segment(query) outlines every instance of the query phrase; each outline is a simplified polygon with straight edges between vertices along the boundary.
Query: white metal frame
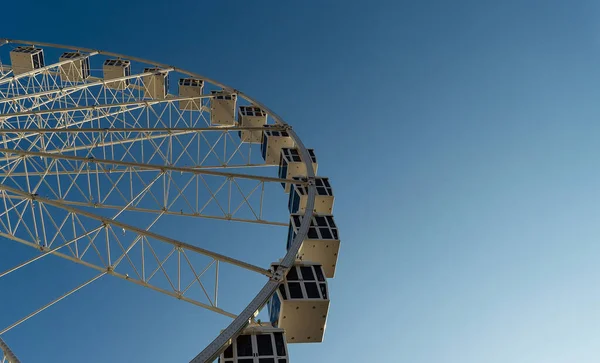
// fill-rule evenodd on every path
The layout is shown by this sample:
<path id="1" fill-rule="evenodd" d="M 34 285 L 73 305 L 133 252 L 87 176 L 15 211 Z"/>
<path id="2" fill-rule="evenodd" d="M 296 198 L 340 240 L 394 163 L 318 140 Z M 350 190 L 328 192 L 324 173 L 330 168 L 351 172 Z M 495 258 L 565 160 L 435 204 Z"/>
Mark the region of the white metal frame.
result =
<path id="1" fill-rule="evenodd" d="M 178 106 L 178 101 L 209 99 L 211 95 L 196 97 L 178 97 L 170 95 L 160 100 L 141 100 L 133 92 L 144 93 L 143 77 L 153 75 L 157 72 L 146 72 L 112 79 L 108 82 L 91 76 L 83 83 L 65 87 L 59 85 L 60 66 L 78 59 L 63 60 L 13 77 L 5 65 L 0 73 L 0 85 L 8 85 L 6 93 L 0 92 L 0 157 L 4 163 L 0 168 L 0 201 L 5 209 L 0 215 L 0 236 L 37 248 L 42 254 L 1 273 L 1 277 L 50 254 L 73 261 L 97 270 L 98 275 L 5 329 L 0 334 L 103 276 L 109 274 L 234 318 L 231 324 L 190 362 L 212 362 L 225 348 L 227 343 L 244 329 L 251 317 L 264 306 L 276 290 L 294 261 L 310 225 L 310 218 L 304 218 L 295 238 L 278 267 L 274 272 L 151 232 L 152 222 L 145 230 L 116 220 L 124 211 L 136 210 L 136 201 L 150 196 L 154 184 L 162 182 L 165 196 L 171 189 L 172 173 L 189 174 L 197 183 L 208 176 L 224 178 L 226 182 L 218 189 L 228 188 L 231 202 L 231 190 L 237 187 L 246 204 L 250 205 L 248 193 L 244 193 L 238 184 L 238 180 L 255 180 L 257 184 L 252 193 L 270 183 L 291 182 L 283 179 L 209 170 L 216 168 L 262 166 L 249 163 L 236 164 L 228 156 L 226 146 L 220 159 L 213 144 L 208 153 L 222 161 L 220 166 L 205 167 L 202 160 L 192 166 L 184 167 L 173 165 L 174 153 L 154 153 L 144 160 L 115 160 L 100 158 L 84 151 L 100 146 L 105 149 L 120 146 L 130 155 L 131 139 L 147 142 L 158 149 L 178 143 L 184 149 L 192 143 L 184 136 L 193 134 L 199 145 L 205 133 L 221 132 L 226 142 L 233 132 L 258 128 L 232 127 L 213 129 L 203 116 L 206 128 L 197 120 L 188 122 Z M 224 93 L 235 95 L 258 106 L 272 118 L 278 126 L 272 129 L 285 130 L 294 141 L 307 165 L 307 179 L 301 182 L 308 187 L 307 211 L 312 211 L 316 192 L 310 155 L 292 128 L 270 109 L 239 91 L 206 77 L 167 65 L 109 52 L 55 44 L 18 40 L 0 39 L 0 46 L 8 43 L 77 50 L 85 57 L 100 55 L 127 59 L 161 68 L 160 72 L 176 72 L 200 79 L 222 88 Z M 101 175 L 115 175 L 109 194 L 119 189 L 117 178 L 129 176 L 131 185 L 135 177 L 143 181 L 138 189 L 130 191 L 129 202 L 111 206 L 97 201 L 84 205 L 116 210 L 112 219 L 82 209 L 83 205 L 66 201 L 60 182 L 60 177 L 70 178 L 71 189 L 85 194 L 85 189 L 75 181 L 83 175 L 88 184 Z M 221 261 L 268 276 L 268 281 L 244 310 L 235 316 L 217 307 L 218 267 Z M 131 261 L 130 251 L 137 245 L 152 251 L 153 245 L 172 246 L 166 257 L 150 252 L 157 266 L 148 276 L 145 271 L 134 277 L 118 272 L 120 262 Z M 194 279 L 186 288 L 180 277 L 189 254 L 203 255 L 212 260 L 203 272 L 193 271 Z M 212 299 L 201 284 L 200 276 L 215 265 L 215 291 Z M 46 189 L 58 188 L 53 197 L 41 195 L 36 191 L 44 185 L 43 179 L 53 170 L 59 181 L 56 185 L 45 185 Z M 201 285 L 210 304 L 185 297 L 185 291 L 193 284 Z M 131 80 L 130 94 L 126 97 L 106 84 L 123 80 Z M 160 119 L 168 111 L 168 122 L 153 128 L 146 126 L 143 119 L 153 114 Z M 197 208 L 190 216 L 236 220 L 229 205 L 223 216 L 203 215 Z M 177 277 L 170 276 L 162 266 L 174 255 L 178 262 Z M 4 341 L 0 339 L 0 350 L 4 353 L 3 360 L 14 363 L 19 361 Z M 109 131 L 102 127 L 77 130 L 81 124 L 93 125 L 101 119 L 113 119 Z M 151 278 L 158 273 L 164 273 L 172 289 L 152 285 Z M 116 228 L 134 234 L 129 246 L 120 241 Z M 85 260 L 93 253 L 107 258 L 104 264 L 98 264 Z M 96 228 L 85 230 L 75 228 L 84 221 L 96 223 Z M 175 212 L 166 207 L 154 210 L 157 219 L 162 215 Z M 24 221 L 26 214 L 33 217 L 34 225 L 28 226 Z M 118 248 L 123 252 L 111 261 L 111 252 Z M 238 220 L 248 222 L 269 223 L 257 216 L 256 220 Z M 73 225 L 72 238 L 65 232 L 69 223 Z M 26 180 L 26 188 L 16 188 L 22 178 Z M 56 136 L 61 135 L 62 147 L 58 148 Z M 40 179 L 35 186 L 29 182 L 35 176 Z M 36 151 L 32 145 L 49 145 Z M 205 183 L 215 202 L 215 192 Z M 65 119 L 64 124 L 51 123 L 58 119 Z M 65 115 L 58 118 L 50 116 L 58 114 Z M 141 266 L 147 265 L 143 256 Z M 92 135 L 82 141 L 86 133 Z M 48 231 L 55 232 L 48 238 Z M 49 209 L 60 212 L 49 213 Z"/>

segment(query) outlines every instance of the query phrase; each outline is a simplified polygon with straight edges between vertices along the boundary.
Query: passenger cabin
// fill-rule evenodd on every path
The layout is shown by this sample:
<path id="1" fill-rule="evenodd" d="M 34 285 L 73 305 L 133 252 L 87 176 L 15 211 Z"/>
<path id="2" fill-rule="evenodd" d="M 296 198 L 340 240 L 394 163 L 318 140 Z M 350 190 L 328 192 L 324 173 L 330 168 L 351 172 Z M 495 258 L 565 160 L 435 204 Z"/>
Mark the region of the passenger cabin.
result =
<path id="1" fill-rule="evenodd" d="M 275 326 L 285 330 L 288 343 L 299 343 L 322 342 L 325 330 L 329 304 L 329 297 L 326 279 L 320 264 L 306 261 L 296 261 L 295 265 L 288 271 L 286 277 L 268 303 L 268 310 L 271 322 Z M 277 264 L 273 264 L 273 269 L 278 268 Z"/>
<path id="2" fill-rule="evenodd" d="M 298 253 L 298 258 L 307 261 L 311 261 L 321 264 L 326 277 L 330 279 L 334 277 L 340 243 L 337 226 L 336 226 L 332 215 L 310 215 L 311 221 L 308 232 L 302 244 Z M 292 214 L 290 218 L 290 222 L 288 234 L 287 249 L 289 249 L 293 240 L 296 236 L 304 216 L 300 214 Z"/>
<path id="3" fill-rule="evenodd" d="M 144 68 L 144 73 L 149 73 L 151 72 L 155 74 L 143 76 L 144 90 L 144 97 L 152 99 L 165 99 L 168 93 L 169 82 L 168 76 L 168 72 L 160 68 Z"/>
<path id="4" fill-rule="evenodd" d="M 199 79 L 189 78 L 179 79 L 179 97 L 201 97 L 203 93 L 204 81 Z M 179 110 L 185 110 L 190 111 L 194 110 L 196 111 L 201 110 L 202 104 L 202 99 L 198 98 L 199 99 L 183 100 L 179 100 Z"/>
<path id="5" fill-rule="evenodd" d="M 235 125 L 235 111 L 237 95 L 222 91 L 210 91 L 213 96 L 210 100 L 210 112 L 211 125 L 214 126 L 230 127 Z"/>
<path id="6" fill-rule="evenodd" d="M 299 148 L 283 148 L 282 147 L 278 174 L 281 179 L 291 179 L 294 177 L 307 177 L 306 165 L 301 156 Z M 313 149 L 307 149 L 308 152 L 311 158 L 312 166 L 314 172 L 316 175 L 318 166 L 315 154 Z M 290 191 L 291 183 L 281 183 L 286 193 Z"/>
<path id="7" fill-rule="evenodd" d="M 319 214 L 329 215 L 332 214 L 334 201 L 333 193 L 328 178 L 319 177 L 315 178 L 316 190 L 315 202 L 313 212 Z M 304 214 L 306 210 L 306 206 L 308 198 L 308 186 L 303 184 L 292 184 L 288 205 L 289 213 L 296 214 Z M 295 177 L 294 179 L 299 180 L 306 181 L 306 178 Z"/>
<path id="8" fill-rule="evenodd" d="M 13 75 L 18 75 L 44 67 L 44 60 L 43 49 L 30 46 L 20 46 L 10 51 L 10 58 L 12 66 Z"/>
<path id="9" fill-rule="evenodd" d="M 120 78 L 127 77 L 131 75 L 131 65 L 130 61 L 126 60 L 118 59 L 106 59 L 103 64 L 103 76 L 105 81 Z M 126 80 L 122 80 L 111 82 L 106 82 L 105 85 L 108 88 L 120 90 L 124 90 L 128 87 L 130 83 L 129 79 L 124 79 Z"/>
<path id="10" fill-rule="evenodd" d="M 242 127 L 263 127 L 267 122 L 267 115 L 261 108 L 254 106 L 239 106 L 238 113 L 238 124 Z M 261 143 L 263 130 L 242 130 L 238 132 L 241 142 L 248 143 Z"/>
<path id="11" fill-rule="evenodd" d="M 60 74 L 61 80 L 74 83 L 77 82 L 81 82 L 88 78 L 90 74 L 90 65 L 89 56 L 83 54 L 79 52 L 65 52 L 60 56 L 59 61 L 68 61 L 70 62 L 60 65 Z"/>
<path id="12" fill-rule="evenodd" d="M 246 327 L 241 334 L 237 336 L 234 340 L 219 357 L 218 363 L 289 363 L 285 334 L 284 329 L 274 327 L 268 323 L 264 323 L 258 324 L 254 323 Z"/>
<path id="13" fill-rule="evenodd" d="M 292 148 L 296 145 L 290 136 L 287 131 L 269 130 L 270 126 L 266 126 L 262 136 L 261 153 L 266 165 L 279 165 L 281 157 L 281 148 Z"/>

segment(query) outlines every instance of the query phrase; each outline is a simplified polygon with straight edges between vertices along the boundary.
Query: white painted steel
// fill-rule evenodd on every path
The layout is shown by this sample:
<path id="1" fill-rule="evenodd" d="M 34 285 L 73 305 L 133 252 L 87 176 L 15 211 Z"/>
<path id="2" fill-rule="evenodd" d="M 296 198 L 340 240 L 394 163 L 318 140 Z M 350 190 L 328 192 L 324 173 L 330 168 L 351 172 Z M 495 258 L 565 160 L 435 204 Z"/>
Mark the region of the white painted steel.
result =
<path id="1" fill-rule="evenodd" d="M 0 231 L 0 236 L 40 249 L 43 256 L 52 254 L 87 266 L 100 272 L 98 276 L 113 275 L 123 279 L 234 318 L 233 322 L 190 362 L 210 362 L 216 359 L 229 340 L 241 332 L 255 313 L 263 307 L 276 290 L 286 272 L 292 265 L 309 228 L 310 218 L 304 218 L 293 242 L 274 273 L 256 266 L 163 236 L 137 227 L 78 208 L 62 199 L 47 198 L 34 193 L 37 187 L 28 185 L 26 191 L 0 184 L 1 197 L 6 209 L 5 213 L 16 213 L 20 208 L 39 207 L 41 216 L 44 208 L 52 207 L 62 210 L 73 219 L 84 218 L 98 221 L 98 227 L 76 238 L 93 240 L 99 235 L 106 233 L 106 249 L 110 248 L 108 237 L 116 227 L 135 233 L 138 237 L 116 261 L 108 261 L 108 267 L 97 265 L 85 260 L 80 253 L 70 254 L 66 251 L 74 241 L 66 241 L 61 245 L 52 247 L 40 244 L 40 239 L 27 240 L 17 237 L 9 231 Z M 91 49 L 30 41 L 3 39 L 0 44 L 10 43 L 76 50 L 90 57 L 98 55 L 120 58 L 160 67 L 160 71 L 151 71 L 111 78 L 109 82 L 91 77 L 86 83 L 6 97 L 0 96 L 0 105 L 34 105 L 19 108 L 0 116 L 0 123 L 6 125 L 0 133 L 0 138 L 16 145 L 11 148 L 0 148 L 0 154 L 5 164 L 0 171 L 1 178 L 27 177 L 48 174 L 53 170 L 36 167 L 35 157 L 54 165 L 61 165 L 62 169 L 56 171 L 56 175 L 100 175 L 104 172 L 110 173 L 113 169 L 100 169 L 101 165 L 112 165 L 122 173 L 157 172 L 153 183 L 173 173 L 189 173 L 197 177 L 214 176 L 226 178 L 230 191 L 237 178 L 257 181 L 260 188 L 260 209 L 255 222 L 268 222 L 261 219 L 265 183 L 290 181 L 278 178 L 236 173 L 217 172 L 202 168 L 202 162 L 196 167 L 151 164 L 146 160 L 135 161 L 100 159 L 63 154 L 97 146 L 108 147 L 129 144 L 127 133 L 139 133 L 145 141 L 162 140 L 177 141 L 177 137 L 191 133 L 198 135 L 198 143 L 203 132 L 213 132 L 213 130 L 179 128 L 168 125 L 150 130 L 144 129 L 138 119 L 133 128 L 116 128 L 106 132 L 97 129 L 86 132 L 102 135 L 115 135 L 116 139 L 107 140 L 102 138 L 90 139 L 90 144 L 80 149 L 81 145 L 65 147 L 59 151 L 48 150 L 38 151 L 20 149 L 17 145 L 32 139 L 51 144 L 52 140 L 44 139 L 44 135 L 68 134 L 77 135 L 79 131 L 34 126 L 36 122 L 43 122 L 44 116 L 59 113 L 72 115 L 80 112 L 81 121 L 72 120 L 75 126 L 106 117 L 117 117 L 121 114 L 143 108 L 150 114 L 153 105 L 177 105 L 181 101 L 194 101 L 213 97 L 209 94 L 197 97 L 180 97 L 168 95 L 163 99 L 137 100 L 123 100 L 110 104 L 98 104 L 98 98 L 90 89 L 109 89 L 111 83 L 126 81 L 140 82 L 146 77 L 152 77 L 163 72 L 178 72 L 222 88 L 224 94 L 234 95 L 259 107 L 267 113 L 279 127 L 270 130 L 284 129 L 292 141 L 288 147 L 295 145 L 306 163 L 307 179 L 299 183 L 307 186 L 306 211 L 313 211 L 316 191 L 310 155 L 295 132 L 273 111 L 239 91 L 209 78 L 171 66 L 133 57 Z M 174 291 L 154 286 L 145 278 L 137 279 L 114 270 L 116 266 L 128 257 L 127 252 L 139 241 L 150 246 L 150 240 L 171 245 L 181 266 L 187 257 L 185 251 L 203 254 L 214 260 L 205 270 L 216 264 L 214 299 L 208 305 L 183 296 L 181 281 L 176 279 Z M 217 307 L 218 273 L 218 262 L 228 263 L 268 276 L 268 281 L 246 308 L 236 315 L 224 311 Z M 59 66 L 74 61 L 73 59 L 51 64 L 14 77 L 2 75 L 0 82 L 7 83 L 42 74 L 46 77 L 57 75 Z M 96 99 L 96 104 L 79 104 L 71 96 L 80 91 L 89 92 L 90 97 Z M 0 347 L 10 362 L 19 362 L 4 341 L 0 340 Z M 8 126 L 7 120 L 27 116 L 24 128 Z M 33 170 L 12 174 L 11 173 L 20 162 L 27 165 Z M 256 128 L 234 126 L 218 129 L 223 132 L 242 130 L 256 130 Z M 51 220 L 40 217 L 32 229 L 36 232 Z M 115 207 L 119 210 L 115 216 L 134 207 L 134 198 L 129 204 Z M 53 110 L 38 110 L 42 105 L 60 105 Z M 136 194 L 136 198 L 143 197 L 149 190 L 148 186 Z M 224 219 L 236 220 L 229 207 Z M 36 260 L 37 258 L 21 264 L 5 273 L 9 273 Z M 193 271 L 199 283 L 199 274 Z M 72 168 L 62 167 L 68 163 Z M 221 218 L 217 216 L 205 216 L 211 218 Z M 241 168 L 247 165 L 234 165 Z M 242 195 L 248 204 L 247 197 Z"/>

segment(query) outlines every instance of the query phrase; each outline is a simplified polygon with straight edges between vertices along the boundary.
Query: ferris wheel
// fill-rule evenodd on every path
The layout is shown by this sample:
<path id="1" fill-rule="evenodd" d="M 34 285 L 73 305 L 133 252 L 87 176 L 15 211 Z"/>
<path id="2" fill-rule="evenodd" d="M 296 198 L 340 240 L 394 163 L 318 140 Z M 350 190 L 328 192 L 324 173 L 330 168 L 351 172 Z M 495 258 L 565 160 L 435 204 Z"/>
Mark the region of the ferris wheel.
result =
<path id="1" fill-rule="evenodd" d="M 332 213 L 334 198 L 328 177 L 317 177 L 317 159 L 314 150 L 306 148 L 292 128 L 268 108 L 243 93 L 211 79 L 172 66 L 99 50 L 28 41 L 1 39 L 0 52 L 0 257 L 4 246 L 15 243 L 31 247 L 36 255 L 24 261 L 2 261 L 0 277 L 19 273 L 40 260 L 54 258 L 67 264 L 75 263 L 95 271 L 95 276 L 67 291 L 61 291 L 42 306 L 5 327 L 0 325 L 1 362 L 19 363 L 19 352 L 11 349 L 6 333 L 25 324 L 34 324 L 36 317 L 83 288 L 92 289 L 96 280 L 110 276 L 122 279 L 122 283 L 140 286 L 231 319 L 190 362 L 257 363 L 290 363 L 287 343 L 322 342 L 329 308 L 328 279 L 334 277 L 340 239 Z M 284 229 L 280 243 L 268 251 L 258 251 L 251 261 L 235 253 L 235 241 L 204 244 L 202 239 L 191 241 L 179 237 L 178 225 L 195 226 L 197 221 L 242 225 L 250 235 L 253 228 Z M 261 280 L 260 287 L 248 297 L 241 310 L 221 297 L 223 270 L 235 271 L 236 276 Z M 268 323 L 256 319 L 261 309 L 268 309 Z"/>

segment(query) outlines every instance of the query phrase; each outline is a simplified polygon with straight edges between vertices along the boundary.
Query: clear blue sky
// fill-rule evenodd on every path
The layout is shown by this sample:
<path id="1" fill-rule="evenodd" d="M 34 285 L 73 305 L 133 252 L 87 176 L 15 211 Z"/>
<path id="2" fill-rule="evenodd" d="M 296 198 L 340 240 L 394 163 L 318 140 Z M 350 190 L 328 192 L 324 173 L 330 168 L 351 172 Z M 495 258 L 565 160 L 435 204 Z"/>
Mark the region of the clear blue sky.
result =
<path id="1" fill-rule="evenodd" d="M 600 4 L 596 1 L 304 1 L 216 2 L 151 0 L 90 2 L 9 1 L 2 5 L 1 36 L 86 46 L 152 59 L 201 73 L 247 92 L 271 107 L 293 125 L 305 143 L 317 150 L 321 174 L 331 177 L 336 195 L 335 215 L 343 238 L 336 279 L 331 282 L 332 303 L 324 344 L 292 346 L 292 362 L 355 362 L 464 363 L 597 362 L 600 355 L 600 272 L 598 266 L 600 246 Z M 107 277 L 5 336 L 24 361 L 99 362 L 185 361 L 203 348 L 208 329 L 213 336 L 225 322 L 193 307 Z M 83 269 L 59 261 L 57 270 L 43 271 L 33 265 L 29 275 L 0 279 L 0 323 L 2 327 L 87 278 Z M 58 271 L 72 274 L 72 281 L 51 278 Z M 2 256 L 19 255 L 18 247 L 2 249 Z M 3 256 L 0 262 L 2 270 L 11 265 Z"/>

